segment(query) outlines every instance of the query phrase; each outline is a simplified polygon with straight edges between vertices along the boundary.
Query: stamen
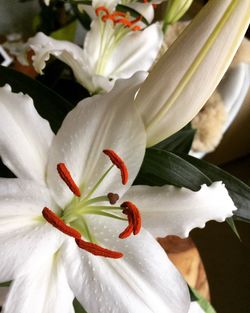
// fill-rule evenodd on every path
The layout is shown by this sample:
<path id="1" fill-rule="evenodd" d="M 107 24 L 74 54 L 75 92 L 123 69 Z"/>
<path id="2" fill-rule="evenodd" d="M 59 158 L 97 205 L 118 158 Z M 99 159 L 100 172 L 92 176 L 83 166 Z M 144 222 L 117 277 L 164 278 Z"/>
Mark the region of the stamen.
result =
<path id="1" fill-rule="evenodd" d="M 117 259 L 123 257 L 123 254 L 120 252 L 110 250 L 102 247 L 94 243 L 83 241 L 85 240 L 79 239 L 75 239 L 76 243 L 77 244 L 79 248 L 83 249 L 95 255 L 110 258 Z"/>
<path id="2" fill-rule="evenodd" d="M 110 204 L 113 205 L 119 200 L 119 195 L 118 194 L 110 193 L 112 192 L 108 193 L 107 197 L 108 197 Z"/>
<path id="3" fill-rule="evenodd" d="M 119 168 L 121 172 L 122 181 L 122 185 L 123 183 L 125 185 L 128 181 L 128 171 L 126 166 L 124 162 L 113 150 L 109 149 L 105 149 L 104 151 L 103 149 L 103 153 L 107 155 L 110 159 L 113 164 L 117 166 L 118 170 Z"/>
<path id="4" fill-rule="evenodd" d="M 57 164 L 57 170 L 59 174 L 62 179 L 67 185 L 72 192 L 77 196 L 80 197 L 81 195 L 80 189 L 74 181 L 69 171 L 64 163 L 61 163 Z"/>
<path id="5" fill-rule="evenodd" d="M 136 235 L 140 232 L 141 226 L 141 216 L 139 210 L 132 202 L 128 201 L 121 203 L 121 207 L 124 208 L 123 213 L 127 215 L 129 224 L 127 228 L 119 235 L 119 238 L 123 239 L 126 238 L 131 235 L 131 234 L 133 230 L 133 234 Z"/>
<path id="6" fill-rule="evenodd" d="M 100 13 L 103 12 L 107 14 L 105 15 L 109 15 L 109 11 L 105 6 L 101 6 L 97 8 L 96 8 L 95 12 L 98 17 Z"/>
<path id="7" fill-rule="evenodd" d="M 73 228 L 65 224 L 63 220 L 58 217 L 54 212 L 49 209 L 50 208 L 45 207 L 42 212 L 43 217 L 47 220 L 46 221 L 59 230 L 65 234 L 74 238 L 76 238 L 80 239 L 81 237 L 81 236 L 80 232 L 79 232 Z"/>
<path id="8" fill-rule="evenodd" d="M 128 220 L 129 224 L 122 233 L 119 234 L 119 238 L 122 239 L 124 239 L 128 237 L 132 234 L 134 226 L 133 224 L 133 220 L 131 215 L 124 212 L 126 211 L 124 209 L 123 212 L 125 214 L 128 216 Z"/>

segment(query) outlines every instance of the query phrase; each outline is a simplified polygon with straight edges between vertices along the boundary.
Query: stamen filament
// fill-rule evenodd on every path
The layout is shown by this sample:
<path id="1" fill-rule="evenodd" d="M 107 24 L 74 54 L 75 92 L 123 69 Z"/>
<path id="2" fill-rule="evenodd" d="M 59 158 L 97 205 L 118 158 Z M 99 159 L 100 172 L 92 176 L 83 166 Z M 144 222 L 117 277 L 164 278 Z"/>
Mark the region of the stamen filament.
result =
<path id="1" fill-rule="evenodd" d="M 113 165 L 109 167 L 107 171 L 103 174 L 97 182 L 92 189 L 87 195 L 85 198 L 85 200 L 89 199 L 93 193 L 94 193 L 101 183 L 105 178 L 111 170 L 113 167 Z"/>
<path id="2" fill-rule="evenodd" d="M 83 200 L 81 203 L 81 205 L 88 206 L 92 204 L 93 203 L 104 202 L 108 201 L 108 197 L 106 196 L 99 196 L 101 197 L 96 197 L 89 200 Z"/>
<path id="3" fill-rule="evenodd" d="M 72 226 L 82 233 L 84 238 L 88 238 L 86 239 L 92 242 L 95 242 L 95 240 L 93 236 L 92 236 L 87 224 L 83 217 L 80 217 L 72 223 Z"/>
<path id="4" fill-rule="evenodd" d="M 114 214 L 102 211 L 96 211 L 90 210 L 86 211 L 86 209 L 83 214 L 92 214 L 97 215 L 104 216 L 120 220 L 125 221 L 128 219 L 121 217 Z"/>

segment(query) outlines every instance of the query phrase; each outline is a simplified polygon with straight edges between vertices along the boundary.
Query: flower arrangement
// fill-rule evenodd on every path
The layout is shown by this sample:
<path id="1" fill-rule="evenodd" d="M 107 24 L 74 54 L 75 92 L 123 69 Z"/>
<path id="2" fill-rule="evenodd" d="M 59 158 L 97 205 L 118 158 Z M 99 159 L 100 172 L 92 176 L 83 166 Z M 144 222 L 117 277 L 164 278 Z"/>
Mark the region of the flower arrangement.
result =
<path id="1" fill-rule="evenodd" d="M 244 36 L 250 20 L 250 4 L 248 0 L 210 0 L 162 56 L 158 57 L 163 44 L 164 33 L 186 13 L 193 1 L 187 0 L 166 1 L 166 13 L 162 22 L 153 22 L 155 7 L 165 1 L 85 0 L 65 0 L 62 7 L 87 28 L 83 46 L 47 35 L 41 31 L 21 45 L 26 57 L 26 65 L 31 64 L 40 76 L 36 80 L 8 68 L 0 67 L 0 155 L 2 160 L 0 186 L 0 281 L 3 286 L 10 285 L 2 311 L 6 313 L 51 312 L 126 313 L 141 312 L 170 313 L 214 312 L 213 308 L 193 290 L 188 287 L 184 279 L 168 258 L 155 238 L 170 235 L 186 238 L 192 229 L 205 226 L 207 221 L 214 220 L 221 222 L 226 220 L 235 232 L 234 218 L 249 221 L 250 188 L 241 181 L 211 164 L 189 155 L 195 131 L 187 125 L 197 114 L 209 98 L 227 70 Z M 43 10 L 54 10 L 58 0 L 42 3 Z M 64 85 L 54 87 L 65 74 Z M 45 72 L 51 65 L 52 71 Z"/>

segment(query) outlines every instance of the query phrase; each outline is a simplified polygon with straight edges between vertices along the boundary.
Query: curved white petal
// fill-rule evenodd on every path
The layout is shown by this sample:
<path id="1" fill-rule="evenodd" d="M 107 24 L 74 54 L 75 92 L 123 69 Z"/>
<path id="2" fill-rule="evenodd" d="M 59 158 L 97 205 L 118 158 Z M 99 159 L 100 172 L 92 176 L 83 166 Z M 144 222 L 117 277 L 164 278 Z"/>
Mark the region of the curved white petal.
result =
<path id="1" fill-rule="evenodd" d="M 136 101 L 143 118 L 147 132 L 148 138 L 147 146 L 151 146 L 169 136 L 180 129 L 194 117 L 205 103 L 216 87 L 230 64 L 233 57 L 242 39 L 249 24 L 250 14 L 250 4 L 249 0 L 227 0 L 223 1 L 211 0 L 199 13 L 175 42 L 161 58 L 152 70 L 139 92 Z"/>
<path id="2" fill-rule="evenodd" d="M 198 302 L 191 302 L 191 303 L 188 313 L 206 313 L 201 307 Z"/>
<path id="3" fill-rule="evenodd" d="M 93 223 L 90 228 L 97 239 L 101 244 L 111 249 L 123 252 L 125 256 L 121 259 L 109 259 L 92 255 L 71 245 L 65 248 L 63 255 L 65 258 L 65 264 L 70 285 L 76 296 L 87 312 L 100 313 L 98 312 L 113 313 L 135 313 L 139 312 L 148 313 L 183 313 L 188 312 L 190 301 L 187 286 L 180 274 L 169 260 L 166 254 L 160 246 L 149 233 L 143 230 L 138 236 L 134 236 L 125 240 L 118 239 L 118 233 L 125 224 L 104 218 L 98 220 L 93 218 Z"/>
<path id="4" fill-rule="evenodd" d="M 171 186 L 156 187 L 142 186 L 132 186 L 128 192 L 123 197 L 120 201 L 129 200 L 135 203 L 140 210 L 142 217 L 142 225 L 156 237 L 162 237 L 168 235 L 176 235 L 180 237 L 187 237 L 190 231 L 194 228 L 198 227 L 203 228 L 208 220 L 215 220 L 219 222 L 223 221 L 228 217 L 232 216 L 233 212 L 236 208 L 225 187 L 221 182 L 216 182 L 210 186 L 202 185 L 200 190 L 196 192 L 183 188 L 178 188 Z"/>
<path id="5" fill-rule="evenodd" d="M 58 40 L 51 38 L 40 32 L 34 37 L 29 39 L 27 45 L 35 52 L 32 58 L 34 67 L 41 75 L 45 66 L 51 55 L 52 55 L 59 59 L 63 62 L 70 66 L 78 82 L 91 91 L 97 88 L 92 84 L 90 72 L 87 61 L 84 57 L 83 50 L 75 44 L 68 41 Z"/>
<path id="6" fill-rule="evenodd" d="M 93 0 L 92 2 L 92 6 L 95 8 L 97 8 L 101 6 L 105 6 L 107 8 L 111 11 L 115 9 L 116 5 L 121 1 L 119 0 Z"/>
<path id="7" fill-rule="evenodd" d="M 145 18 L 146 18 L 147 22 L 150 23 L 153 21 L 154 17 L 154 9 L 151 3 L 140 3 L 136 2 L 138 3 L 133 3 L 127 4 L 125 5 L 133 9 L 139 13 Z"/>
<path id="8" fill-rule="evenodd" d="M 48 150 L 54 135 L 47 121 L 41 118 L 34 107 L 32 99 L 27 95 L 12 93 L 9 85 L 0 88 L 0 155 L 5 165 L 12 170 L 15 175 L 21 178 L 27 178 L 42 182 L 45 180 L 45 169 L 47 161 Z"/>
<path id="9" fill-rule="evenodd" d="M 55 252 L 58 248 L 58 246 L 62 240 L 59 232 L 53 229 L 50 225 L 46 225 L 41 218 L 41 211 L 46 206 L 52 207 L 53 203 L 51 202 L 48 190 L 42 186 L 29 181 L 18 179 L 1 179 L 0 182 L 0 268 L 0 282 L 12 280 L 17 275 L 21 275 L 21 273 L 29 271 L 32 266 L 48 255 Z"/>
<path id="10" fill-rule="evenodd" d="M 59 251 L 59 255 L 56 254 L 35 265 L 35 268 L 30 268 L 28 272 L 24 275 L 15 279 L 11 286 L 7 299 L 3 307 L 3 312 L 8 313 L 33 313 L 34 311 L 37 313 L 73 313 L 75 312 L 72 304 L 74 296 L 68 284 L 64 268 L 62 264 Z"/>
<path id="11" fill-rule="evenodd" d="M 133 98 L 138 86 L 145 77 L 145 73 L 139 73 L 128 80 L 118 81 L 110 93 L 89 98 L 82 101 L 68 114 L 54 140 L 50 151 L 48 167 L 48 183 L 58 204 L 63 207 L 71 200 L 72 194 L 56 172 L 56 165 L 61 162 L 65 163 L 79 187 L 80 185 L 84 196 L 88 192 L 111 165 L 109 158 L 102 153 L 103 149 L 113 149 L 124 161 L 128 167 L 129 175 L 129 183 L 125 186 L 121 185 L 120 171 L 114 167 L 96 191 L 96 195 L 104 195 L 111 191 L 120 193 L 121 194 L 127 190 L 135 178 L 142 162 L 145 150 L 145 131 L 142 122 L 133 105 Z"/>

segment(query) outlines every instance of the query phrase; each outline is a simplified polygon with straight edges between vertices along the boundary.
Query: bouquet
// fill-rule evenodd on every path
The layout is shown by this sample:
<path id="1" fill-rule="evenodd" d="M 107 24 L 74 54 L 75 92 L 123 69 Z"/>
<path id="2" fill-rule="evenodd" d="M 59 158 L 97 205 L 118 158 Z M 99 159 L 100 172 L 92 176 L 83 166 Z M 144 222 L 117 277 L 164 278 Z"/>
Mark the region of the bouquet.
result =
<path id="1" fill-rule="evenodd" d="M 6 67 L 0 67 L 0 154 L 2 161 L 0 187 L 0 286 L 10 286 L 3 307 L 5 313 L 51 312 L 56 313 L 86 312 L 91 313 L 129 313 L 140 312 L 171 313 L 214 312 L 212 306 L 187 284 L 155 238 L 170 235 L 186 238 L 195 227 L 203 228 L 208 220 L 226 221 L 237 234 L 234 219 L 249 221 L 250 189 L 246 184 L 217 167 L 189 154 L 195 133 L 190 124 L 216 88 L 230 64 L 246 32 L 250 18 L 250 4 L 248 0 L 210 0 L 172 44 L 164 50 L 164 42 L 169 30 L 188 10 L 193 1 L 187 0 L 167 0 L 164 18 L 159 22 L 154 21 L 155 8 L 165 1 L 81 0 L 50 1 L 46 0 L 37 23 L 38 33 L 26 42 L 7 46 L 9 52 L 27 66 L 33 65 L 32 78 Z M 85 43 L 80 45 L 68 40 L 77 28 Z M 56 29 L 59 14 L 60 28 Z"/>

